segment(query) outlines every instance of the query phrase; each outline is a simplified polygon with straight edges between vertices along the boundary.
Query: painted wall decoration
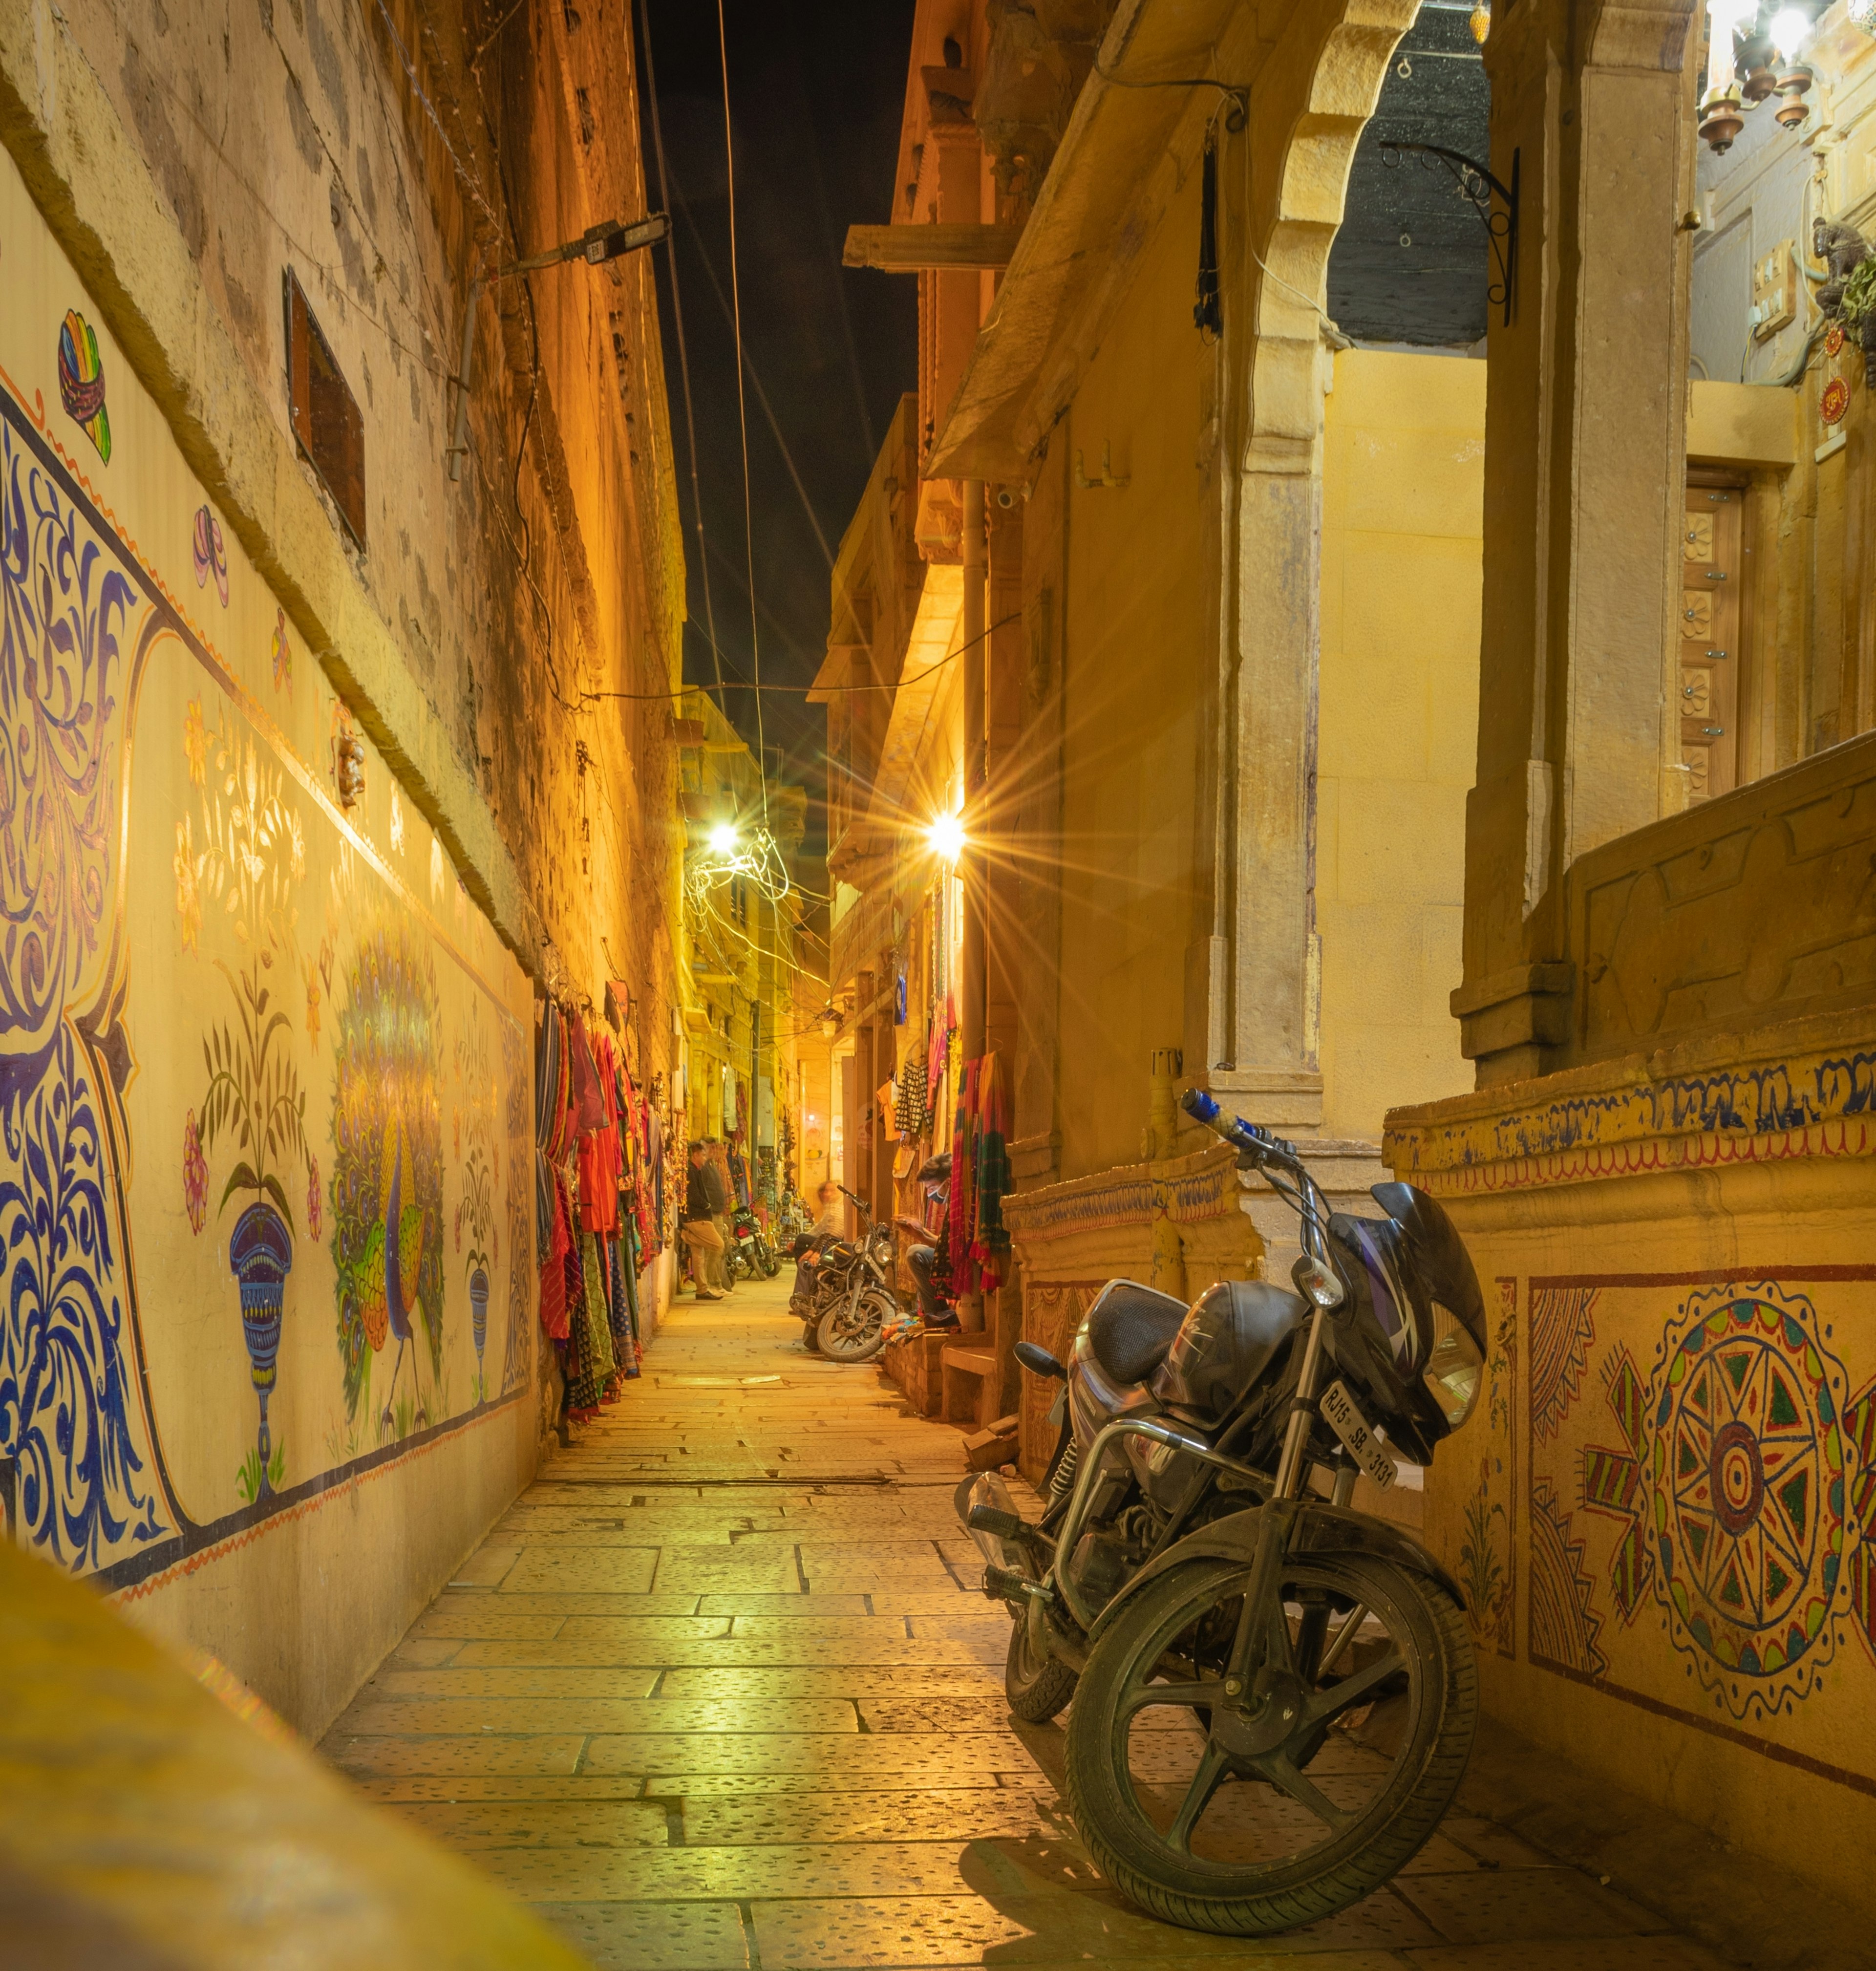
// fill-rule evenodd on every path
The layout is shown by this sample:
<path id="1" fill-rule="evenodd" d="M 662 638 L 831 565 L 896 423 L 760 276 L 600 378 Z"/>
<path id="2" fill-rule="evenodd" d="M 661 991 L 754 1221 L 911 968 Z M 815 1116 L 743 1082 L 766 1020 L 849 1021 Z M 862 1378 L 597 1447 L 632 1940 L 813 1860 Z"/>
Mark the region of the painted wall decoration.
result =
<path id="1" fill-rule="evenodd" d="M 0 234 L 12 276 L 0 301 L 0 1495 L 22 1541 L 112 1590 L 181 1578 L 285 1525 L 353 1481 L 521 1402 L 533 1370 L 534 1279 L 525 1231 L 532 1113 L 527 983 L 387 773 L 353 773 L 343 802 L 331 735 L 349 725 L 318 672 L 294 692 L 296 631 L 215 515 L 119 352 L 73 303 L 83 298 L 9 163 L 0 158 Z M 417 873 L 443 866 L 442 896 Z"/>
<path id="2" fill-rule="evenodd" d="M 1529 1530 L 1528 1652 L 1530 1662 L 1783 1757 L 1868 1792 L 1876 1784 L 1876 1266 L 1839 1266 L 1744 1275 L 1626 1275 L 1529 1280 L 1529 1484 L 1523 1503 Z"/>
<path id="3" fill-rule="evenodd" d="M 1516 1438 L 1514 1420 L 1519 1348 L 1517 1280 L 1512 1278 L 1497 1279 L 1490 1305 L 1493 1326 L 1487 1359 L 1482 1447 L 1479 1450 L 1477 1482 L 1465 1506 L 1463 1535 L 1460 1543 L 1458 1577 L 1465 1591 L 1468 1618 L 1477 1640 L 1508 1657 L 1515 1655 L 1516 1549 L 1513 1533 L 1516 1507 Z"/>

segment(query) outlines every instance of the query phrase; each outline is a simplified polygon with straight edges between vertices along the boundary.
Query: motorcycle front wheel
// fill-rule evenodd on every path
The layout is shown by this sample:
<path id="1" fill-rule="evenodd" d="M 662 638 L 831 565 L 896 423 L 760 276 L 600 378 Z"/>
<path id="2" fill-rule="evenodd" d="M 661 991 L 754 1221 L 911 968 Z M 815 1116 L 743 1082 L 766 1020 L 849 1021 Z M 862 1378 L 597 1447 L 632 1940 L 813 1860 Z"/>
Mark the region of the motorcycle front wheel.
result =
<path id="1" fill-rule="evenodd" d="M 819 1351 L 829 1359 L 845 1363 L 862 1363 L 878 1355 L 884 1344 L 883 1322 L 897 1311 L 884 1294 L 876 1287 L 864 1289 L 856 1296 L 844 1297 L 831 1306 L 822 1317 L 819 1333 Z"/>
<path id="2" fill-rule="evenodd" d="M 1461 1781 L 1479 1708 L 1476 1668 L 1462 1612 L 1437 1582 L 1386 1561 L 1351 1552 L 1288 1559 L 1265 1624 L 1272 1673 L 1260 1704 L 1233 1703 L 1224 1690 L 1225 1671 L 1249 1576 L 1249 1563 L 1203 1558 L 1168 1572 L 1122 1604 L 1093 1649 L 1079 1683 L 1067 1735 L 1067 1790 L 1076 1824 L 1101 1872 L 1132 1901 L 1159 1919 L 1197 1930 L 1265 1935 L 1320 1920 L 1359 1901 L 1392 1878 L 1433 1833 Z"/>

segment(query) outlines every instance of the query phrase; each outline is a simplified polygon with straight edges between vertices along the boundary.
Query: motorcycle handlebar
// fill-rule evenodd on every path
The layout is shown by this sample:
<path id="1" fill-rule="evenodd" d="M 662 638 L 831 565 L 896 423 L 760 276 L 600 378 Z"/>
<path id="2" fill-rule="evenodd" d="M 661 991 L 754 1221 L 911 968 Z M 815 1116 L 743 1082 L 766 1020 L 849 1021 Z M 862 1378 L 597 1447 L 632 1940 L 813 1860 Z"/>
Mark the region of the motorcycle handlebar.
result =
<path id="1" fill-rule="evenodd" d="M 1298 1168 L 1301 1163 L 1293 1145 L 1264 1129 L 1224 1114 L 1217 1102 L 1206 1090 L 1195 1088 L 1186 1091 L 1181 1103 L 1187 1113 L 1258 1164 L 1273 1161 L 1291 1170 Z"/>

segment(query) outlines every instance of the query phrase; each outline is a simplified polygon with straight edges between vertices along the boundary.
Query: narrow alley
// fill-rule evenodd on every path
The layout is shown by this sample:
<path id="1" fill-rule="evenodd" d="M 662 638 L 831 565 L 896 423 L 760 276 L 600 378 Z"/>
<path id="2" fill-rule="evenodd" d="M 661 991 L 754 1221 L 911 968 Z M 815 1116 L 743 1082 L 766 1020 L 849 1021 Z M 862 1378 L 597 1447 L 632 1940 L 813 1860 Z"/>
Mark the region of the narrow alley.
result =
<path id="1" fill-rule="evenodd" d="M 641 1971 L 837 1971 L 837 1967 L 1204 1962 L 1241 1967 L 1308 1953 L 1327 1971 L 1692 1970 L 1716 1962 L 1585 1875 L 1555 1865 L 1492 1823 L 1457 1813 L 1396 1883 L 1334 1921 L 1259 1943 L 1168 1929 L 1126 1907 L 1092 1871 L 1058 1793 L 1061 1730 L 1015 1725 L 1002 1694 L 1008 1618 L 975 1590 L 980 1565 L 951 1511 L 962 1460 L 954 1429 L 906 1416 L 897 1391 L 871 1368 L 835 1368 L 798 1351 L 782 1281 L 743 1285 L 721 1307 L 680 1302 L 648 1352 L 645 1374 L 572 1450 L 555 1457 L 331 1731 L 321 1749 L 365 1791 L 471 1858 L 559 1928 L 598 1966 Z"/>

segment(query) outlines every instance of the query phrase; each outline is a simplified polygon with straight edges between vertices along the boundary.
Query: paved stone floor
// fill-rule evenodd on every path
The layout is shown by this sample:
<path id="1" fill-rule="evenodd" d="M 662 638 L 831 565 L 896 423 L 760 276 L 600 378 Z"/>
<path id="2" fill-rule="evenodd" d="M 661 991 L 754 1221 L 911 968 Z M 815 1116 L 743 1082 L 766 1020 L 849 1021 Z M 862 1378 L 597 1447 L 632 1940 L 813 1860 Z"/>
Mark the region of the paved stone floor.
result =
<path id="1" fill-rule="evenodd" d="M 557 1455 L 335 1725 L 322 1749 L 367 1792 L 479 1862 L 604 1966 L 647 1971 L 837 1971 L 855 1966 L 1063 1966 L 1102 1960 L 1153 1969 L 1199 1960 L 1223 1971 L 1302 1956 L 1325 1971 L 1706 1971 L 1718 1961 L 1578 1871 L 1555 1865 L 1491 1822 L 1454 1817 L 1396 1883 L 1329 1923 L 1256 1943 L 1172 1930 L 1129 1909 L 1092 1870 L 1060 1798 L 1060 1731 L 1014 1726 L 1000 1696 L 1008 1619 L 976 1592 L 975 1557 L 949 1507 L 962 1464 L 957 1431 L 908 1416 L 874 1368 L 833 1368 L 793 1348 L 784 1275 L 712 1307 L 682 1302 L 650 1350 L 645 1377 L 572 1450 Z"/>

